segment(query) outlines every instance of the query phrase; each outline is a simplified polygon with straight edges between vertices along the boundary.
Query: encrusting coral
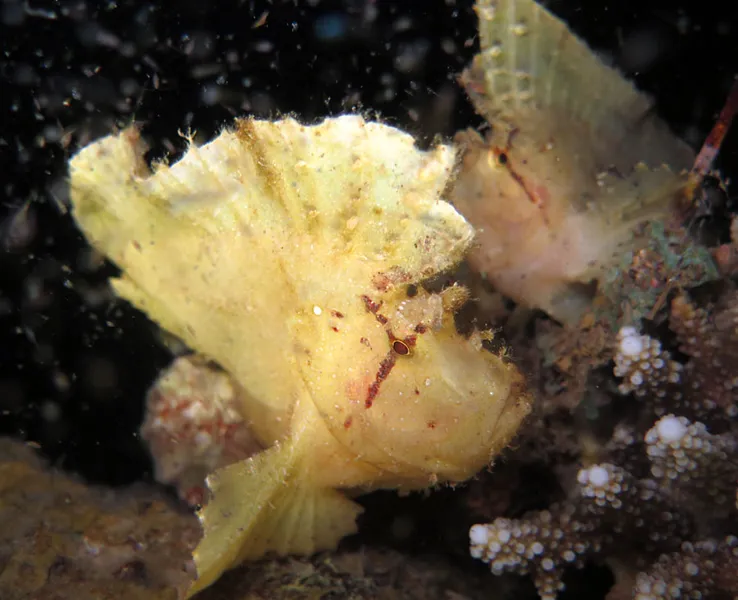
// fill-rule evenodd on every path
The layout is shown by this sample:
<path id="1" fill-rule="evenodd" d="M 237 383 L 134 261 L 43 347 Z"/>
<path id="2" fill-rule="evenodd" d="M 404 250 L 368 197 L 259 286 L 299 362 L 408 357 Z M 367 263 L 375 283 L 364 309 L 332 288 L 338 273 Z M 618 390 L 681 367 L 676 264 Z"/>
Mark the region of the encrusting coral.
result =
<path id="1" fill-rule="evenodd" d="M 197 520 L 159 489 L 139 484 L 122 490 L 88 485 L 43 463 L 31 447 L 0 438 L 0 590 L 0 596 L 5 600 L 66 600 L 114 600 L 125 598 L 144 600 L 176 600 L 175 588 L 186 583 L 191 576 L 186 565 L 199 536 Z"/>
<path id="2" fill-rule="evenodd" d="M 359 116 L 343 116 L 309 127 L 290 119 L 273 122 L 244 119 L 203 147 L 192 146 L 179 162 L 150 169 L 144 160 L 145 147 L 135 127 L 103 139 L 81 150 L 70 162 L 73 215 L 91 242 L 123 270 L 113 282 L 114 290 L 227 374 L 233 387 L 232 401 L 262 452 L 217 470 L 206 479 L 211 496 L 200 514 L 205 534 L 194 554 L 199 576 L 187 593 L 194 594 L 217 580 L 225 569 L 266 554 L 307 554 L 335 546 L 341 538 L 355 531 L 355 519 L 361 508 L 346 495 L 380 488 L 425 489 L 439 483 L 464 481 L 486 466 L 512 437 L 531 406 L 521 374 L 509 360 L 484 348 L 492 333 L 475 331 L 464 337 L 457 330 L 453 316 L 470 295 L 459 285 L 431 294 L 417 284 L 459 264 L 475 238 L 472 226 L 442 197 L 455 163 L 455 149 L 442 144 L 427 152 L 417 149 L 413 137 L 383 124 L 367 122 Z M 198 403 L 170 388 L 171 399 L 153 395 L 166 405 L 197 407 Z M 220 450 L 200 452 L 208 466 L 222 466 Z M 189 411 L 197 441 L 199 410 Z M 234 460 L 248 453 L 225 448 Z"/>
<path id="3" fill-rule="evenodd" d="M 4 600 L 179 600 L 176 587 L 191 578 L 190 554 L 201 533 L 197 519 L 160 486 L 141 483 L 116 489 L 88 484 L 39 460 L 37 449 L 21 442 L 0 438 L 0 596 Z M 361 600 L 445 600 L 452 598 L 475 600 L 502 600 L 502 594 L 489 595 L 482 583 L 483 574 L 472 575 L 459 564 L 452 564 L 441 556 L 419 556 L 382 547 L 362 547 L 356 550 L 348 548 L 307 558 L 289 557 L 253 562 L 225 577 L 222 583 L 202 593 L 203 600 L 303 600 L 310 598 Z"/>
<path id="4" fill-rule="evenodd" d="M 239 391 L 237 386 L 226 373 L 196 355 L 178 357 L 153 385 L 147 396 L 145 419 L 141 427 L 141 437 L 148 444 L 154 463 L 156 481 L 176 486 L 181 498 L 191 506 L 201 505 L 208 499 L 204 484 L 207 475 L 216 469 L 245 459 L 263 449 L 257 442 L 238 409 Z"/>

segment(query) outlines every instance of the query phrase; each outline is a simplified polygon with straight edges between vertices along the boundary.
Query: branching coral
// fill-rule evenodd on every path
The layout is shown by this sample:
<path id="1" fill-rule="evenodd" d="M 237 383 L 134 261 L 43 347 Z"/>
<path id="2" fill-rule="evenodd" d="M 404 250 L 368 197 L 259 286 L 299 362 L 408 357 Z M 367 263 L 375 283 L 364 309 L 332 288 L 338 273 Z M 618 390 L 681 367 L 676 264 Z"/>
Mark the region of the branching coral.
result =
<path id="1" fill-rule="evenodd" d="M 564 586 L 562 578 L 567 566 L 582 567 L 588 560 L 607 560 L 642 572 L 637 575 L 632 595 L 637 598 L 728 597 L 735 592 L 736 543 L 733 537 L 719 543 L 709 540 L 738 528 L 736 497 L 738 482 L 738 441 L 736 417 L 736 378 L 738 371 L 738 292 L 728 291 L 713 305 L 699 309 L 683 294 L 672 300 L 670 323 L 680 350 L 689 360 L 681 362 L 657 340 L 628 325 L 618 333 L 614 372 L 621 380 L 620 393 L 634 395 L 640 407 L 634 419 L 624 419 L 615 428 L 610 441 L 598 450 L 597 463 L 580 468 L 576 484 L 566 500 L 551 505 L 547 511 L 529 513 L 518 519 L 499 518 L 486 525 L 476 525 L 470 530 L 471 555 L 489 563 L 493 573 L 531 573 L 541 598 L 552 600 Z"/>
<path id="2" fill-rule="evenodd" d="M 507 571 L 523 574 L 531 573 L 541 598 L 551 600 L 564 588 L 562 578 L 566 566 L 582 567 L 587 560 L 602 555 L 609 555 L 627 547 L 630 552 L 635 547 L 645 555 L 657 555 L 659 550 L 675 550 L 693 528 L 690 518 L 677 512 L 670 500 L 653 481 L 636 479 L 625 470 L 612 464 L 605 463 L 579 470 L 576 496 L 568 501 L 554 505 L 548 510 L 532 514 L 518 520 L 498 519 L 488 525 L 476 525 L 470 530 L 471 555 L 489 563 L 493 573 L 500 574 Z"/>
<path id="3" fill-rule="evenodd" d="M 493 573 L 513 572 L 532 575 L 541 598 L 551 600 L 564 588 L 563 575 L 567 566 L 582 567 L 587 560 L 599 557 L 627 559 L 628 554 L 635 552 L 635 567 L 656 557 L 661 552 L 677 552 L 684 540 L 691 539 L 704 525 L 693 515 L 697 507 L 715 504 L 723 509 L 722 514 L 729 514 L 728 493 L 735 495 L 735 483 L 738 476 L 738 454 L 733 436 L 711 436 L 700 423 L 694 424 L 670 415 L 661 419 L 646 436 L 647 453 L 651 463 L 652 478 L 637 479 L 624 469 L 609 463 L 603 463 L 579 470 L 575 496 L 546 510 L 513 520 L 501 518 L 488 525 L 475 525 L 470 531 L 471 555 L 489 563 Z M 713 589 L 722 589 L 719 577 L 701 579 L 690 584 L 707 593 Z M 735 559 L 711 567 L 718 572 L 729 571 Z M 663 577 L 665 567 L 670 559 L 662 558 L 653 569 Z M 669 585 L 684 585 L 675 574 Z M 641 574 L 638 586 L 651 575 Z M 721 559 L 725 553 L 718 553 L 714 560 Z"/>
<path id="4" fill-rule="evenodd" d="M 738 593 L 738 538 L 730 536 L 720 542 L 712 541 L 683 544 L 679 552 L 663 555 L 649 570 L 638 575 L 633 593 L 634 600 L 673 600 L 687 598 L 701 599 L 711 592 L 718 590 L 723 594 L 714 594 L 709 597 L 736 597 Z"/>
<path id="5" fill-rule="evenodd" d="M 738 441 L 733 434 L 711 435 L 703 423 L 690 423 L 686 418 L 667 415 L 661 419 L 645 435 L 646 451 L 651 464 L 650 473 L 662 493 L 683 504 L 693 507 L 704 507 L 716 512 L 735 497 L 736 483 L 738 479 Z"/>
<path id="6" fill-rule="evenodd" d="M 675 515 L 667 499 L 654 488 L 636 480 L 625 471 L 611 464 L 601 464 L 579 471 L 578 498 L 519 520 L 499 519 L 489 525 L 476 525 L 470 530 L 471 552 L 473 556 L 489 563 L 494 574 L 510 571 L 525 574 L 531 572 L 539 593 L 544 600 L 553 599 L 564 586 L 562 579 L 564 569 L 570 565 L 581 567 L 588 558 L 613 550 L 616 539 L 619 545 L 624 535 L 633 541 L 644 540 L 647 550 L 658 544 L 678 548 L 678 541 L 692 528 L 689 520 Z"/>
<path id="7" fill-rule="evenodd" d="M 670 408 L 680 414 L 710 421 L 732 419 L 738 416 L 738 307 L 738 291 L 724 294 L 717 306 L 697 309 L 685 295 L 677 296 L 672 303 L 670 325 L 678 340 L 679 348 L 690 360 L 684 365 L 674 360 L 670 352 L 663 351 L 659 341 L 637 333 L 633 327 L 623 327 L 618 335 L 618 346 L 615 356 L 615 374 L 623 379 L 620 390 L 624 393 L 634 392 L 636 396 L 650 398 L 659 414 Z"/>

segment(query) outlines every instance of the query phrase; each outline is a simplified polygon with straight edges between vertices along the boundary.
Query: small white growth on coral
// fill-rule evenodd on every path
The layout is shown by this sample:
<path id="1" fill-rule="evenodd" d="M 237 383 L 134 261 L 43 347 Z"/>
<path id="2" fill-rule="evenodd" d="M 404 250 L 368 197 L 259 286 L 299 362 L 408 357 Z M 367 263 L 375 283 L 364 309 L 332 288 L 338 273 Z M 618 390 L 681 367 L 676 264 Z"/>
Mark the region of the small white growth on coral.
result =
<path id="1" fill-rule="evenodd" d="M 656 425 L 656 430 L 661 440 L 667 443 L 681 439 L 685 434 L 687 430 L 686 426 L 682 420 L 673 415 L 667 415 L 658 421 Z"/>
<path id="2" fill-rule="evenodd" d="M 582 484 L 590 484 L 597 487 L 601 487 L 606 486 L 610 478 L 607 470 L 601 466 L 597 465 L 587 469 L 580 470 L 578 477 L 578 481 Z"/>
<path id="3" fill-rule="evenodd" d="M 470 536 L 470 541 L 473 546 L 480 545 L 485 545 L 488 543 L 489 539 L 488 529 L 483 525 L 475 525 L 471 527 L 469 534 Z"/>
<path id="4" fill-rule="evenodd" d="M 618 334 L 618 343 L 614 357 L 615 363 L 614 375 L 623 379 L 619 387 L 620 392 L 624 394 L 633 393 L 638 396 L 644 396 L 650 392 L 658 395 L 666 385 L 678 383 L 683 365 L 671 359 L 670 353 L 663 350 L 659 341 L 646 335 L 641 335 L 632 325 L 621 328 Z"/>
<path id="5" fill-rule="evenodd" d="M 577 478 L 581 487 L 580 492 L 583 498 L 591 498 L 596 506 L 601 507 L 609 506 L 619 510 L 623 505 L 622 496 L 628 493 L 629 487 L 624 472 L 611 464 L 603 463 L 579 471 Z"/>
<path id="6" fill-rule="evenodd" d="M 544 600 L 553 600 L 564 587 L 561 577 L 562 571 L 560 556 L 565 563 L 578 565 L 581 561 L 581 556 L 589 550 L 589 543 L 580 539 L 568 539 L 566 531 L 577 525 L 574 515 L 566 511 L 555 516 L 550 511 L 543 511 L 530 521 L 498 518 L 493 523 L 473 526 L 470 530 L 470 555 L 489 564 L 491 572 L 498 575 L 508 571 L 523 574 L 531 572 L 540 597 Z"/>
<path id="7" fill-rule="evenodd" d="M 619 335 L 619 348 L 621 353 L 626 356 L 637 357 L 643 352 L 644 346 L 642 338 L 634 327 L 630 326 L 626 326 L 621 329 Z"/>
<path id="8" fill-rule="evenodd" d="M 651 473 L 662 488 L 671 494 L 681 494 L 700 505 L 707 501 L 713 510 L 717 507 L 726 505 L 732 496 L 737 467 L 734 458 L 738 445 L 732 435 L 728 434 L 719 435 L 711 434 L 702 422 L 691 422 L 685 418 L 668 415 L 659 420 L 645 435 L 646 451 L 651 463 Z"/>
<path id="9" fill-rule="evenodd" d="M 699 566 L 693 562 L 688 562 L 690 563 L 685 564 L 685 572 L 689 575 L 693 577 L 698 575 L 700 571 Z"/>

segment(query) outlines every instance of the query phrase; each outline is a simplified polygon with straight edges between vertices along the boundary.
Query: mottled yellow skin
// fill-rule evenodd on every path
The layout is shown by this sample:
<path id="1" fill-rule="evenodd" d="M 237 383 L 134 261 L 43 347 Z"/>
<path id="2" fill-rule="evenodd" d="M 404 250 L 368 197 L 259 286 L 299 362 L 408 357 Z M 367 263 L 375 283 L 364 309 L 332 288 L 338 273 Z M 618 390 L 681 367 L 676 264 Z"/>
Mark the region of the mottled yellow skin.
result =
<path id="1" fill-rule="evenodd" d="M 475 7 L 479 20 L 480 51 L 461 79 L 475 107 L 491 126 L 484 138 L 471 131 L 457 136 L 464 151 L 462 166 L 449 199 L 479 231 L 478 244 L 469 259 L 502 292 L 525 306 L 542 309 L 561 322 L 575 324 L 590 302 L 583 285 L 598 280 L 623 252 L 634 249 L 634 227 L 648 219 L 663 218 L 685 191 L 694 153 L 654 115 L 652 101 L 615 70 L 604 64 L 566 25 L 534 0 L 479 0 Z"/>
<path id="2" fill-rule="evenodd" d="M 265 451 L 208 477 L 212 499 L 200 515 L 206 532 L 195 553 L 198 575 L 189 595 L 209 585 L 227 568 L 267 553 L 309 553 L 332 546 L 354 529 L 358 507 L 336 488 L 351 493 L 379 488 L 422 489 L 441 481 L 463 481 L 484 467 L 509 440 L 530 407 L 516 368 L 483 348 L 478 332 L 467 339 L 456 332 L 452 314 L 467 296 L 459 287 L 434 295 L 422 291 L 408 299 L 406 287 L 453 266 L 463 258 L 473 239 L 473 228 L 440 196 L 454 167 L 454 150 L 444 145 L 426 153 L 416 149 L 411 137 L 392 128 L 347 115 L 309 128 L 289 119 L 273 123 L 246 119 L 203 148 L 194 147 L 173 167 L 160 166 L 152 176 L 142 161 L 143 148 L 134 129 L 104 139 L 79 152 L 70 162 L 73 214 L 91 242 L 120 266 L 124 274 L 113 282 L 116 291 L 198 352 L 219 363 L 242 389 L 242 414 Z"/>

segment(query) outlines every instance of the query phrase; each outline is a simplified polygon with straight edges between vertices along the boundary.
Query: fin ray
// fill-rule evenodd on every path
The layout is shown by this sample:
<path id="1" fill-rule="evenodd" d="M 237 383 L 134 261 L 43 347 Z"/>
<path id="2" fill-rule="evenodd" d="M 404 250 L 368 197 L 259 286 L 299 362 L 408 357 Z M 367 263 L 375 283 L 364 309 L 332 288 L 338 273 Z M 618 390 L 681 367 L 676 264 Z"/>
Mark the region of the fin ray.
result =
<path id="1" fill-rule="evenodd" d="M 310 456 L 302 444 L 310 444 L 310 431 L 303 431 L 293 436 L 290 440 L 243 461 L 218 470 L 208 477 L 208 486 L 212 493 L 210 500 L 200 513 L 204 534 L 194 554 L 198 577 L 187 592 L 187 598 L 206 588 L 219 578 L 222 573 L 246 560 L 254 560 L 268 553 L 308 555 L 320 550 L 335 548 L 341 538 L 356 531 L 355 519 L 362 509 L 355 503 L 336 490 L 315 485 L 306 456 Z"/>

